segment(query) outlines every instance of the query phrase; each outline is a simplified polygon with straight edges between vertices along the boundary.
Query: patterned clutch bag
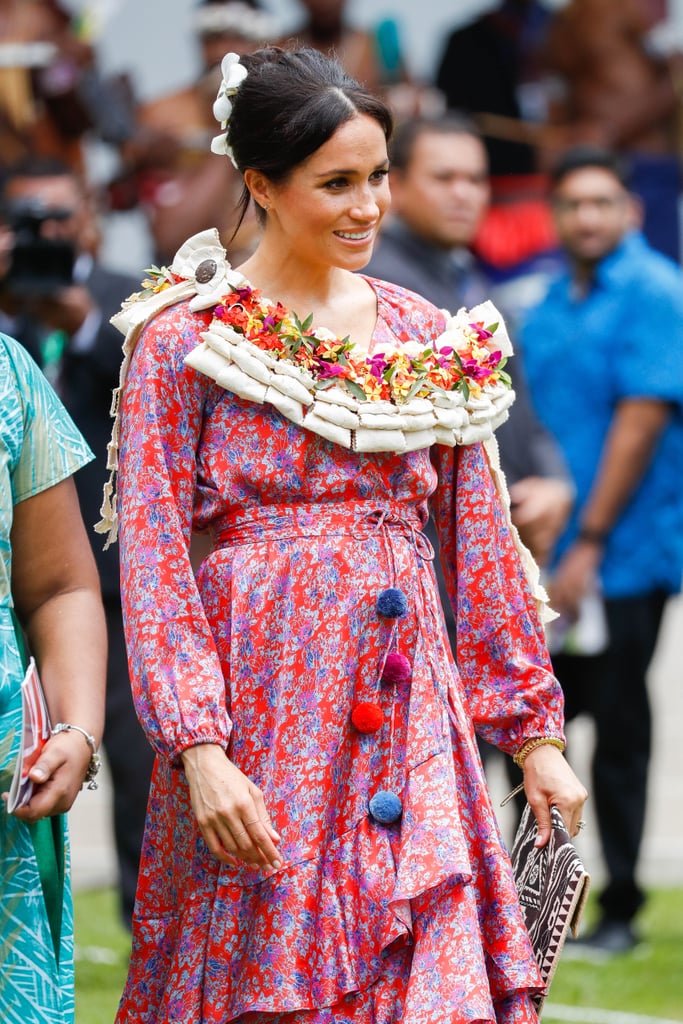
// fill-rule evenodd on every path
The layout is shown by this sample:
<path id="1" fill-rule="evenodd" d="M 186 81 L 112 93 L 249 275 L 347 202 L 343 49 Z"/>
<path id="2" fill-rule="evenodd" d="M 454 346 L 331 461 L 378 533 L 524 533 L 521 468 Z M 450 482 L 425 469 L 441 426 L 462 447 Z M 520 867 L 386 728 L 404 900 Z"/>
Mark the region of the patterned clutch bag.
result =
<path id="1" fill-rule="evenodd" d="M 556 969 L 565 940 L 569 931 L 576 937 L 589 890 L 590 877 L 572 843 L 559 810 L 552 806 L 552 835 L 547 845 L 539 849 L 533 847 L 538 831 L 533 811 L 527 803 L 522 815 L 513 846 L 511 857 L 519 898 L 532 944 L 547 993 Z M 538 995 L 532 998 L 539 1013 L 546 995 Z"/>

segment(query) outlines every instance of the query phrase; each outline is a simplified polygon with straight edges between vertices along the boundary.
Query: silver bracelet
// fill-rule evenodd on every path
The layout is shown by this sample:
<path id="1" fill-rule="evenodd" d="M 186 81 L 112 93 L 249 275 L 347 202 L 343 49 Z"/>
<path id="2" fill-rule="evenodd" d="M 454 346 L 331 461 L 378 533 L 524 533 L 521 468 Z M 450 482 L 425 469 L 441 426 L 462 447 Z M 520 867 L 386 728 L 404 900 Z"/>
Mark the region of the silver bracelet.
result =
<path id="1" fill-rule="evenodd" d="M 86 772 L 84 780 L 89 790 L 95 790 L 99 787 L 95 779 L 101 768 L 101 758 L 98 752 L 95 738 L 83 728 L 79 726 L 67 723 L 59 723 L 51 729 L 51 735 L 53 736 L 63 732 L 76 731 L 82 734 L 91 750 L 91 757 Z"/>

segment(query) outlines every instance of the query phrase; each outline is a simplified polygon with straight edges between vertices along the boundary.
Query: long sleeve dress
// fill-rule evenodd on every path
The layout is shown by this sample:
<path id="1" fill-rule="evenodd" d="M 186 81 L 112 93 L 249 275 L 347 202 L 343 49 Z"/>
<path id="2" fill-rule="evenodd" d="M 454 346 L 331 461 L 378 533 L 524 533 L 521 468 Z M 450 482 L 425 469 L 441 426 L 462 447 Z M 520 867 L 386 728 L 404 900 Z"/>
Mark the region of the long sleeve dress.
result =
<path id="1" fill-rule="evenodd" d="M 518 904 L 511 869 L 491 805 L 475 741 L 475 730 L 510 753 L 532 735 L 562 736 L 562 699 L 551 671 L 536 610 L 482 446 L 423 449 L 402 455 L 350 452 L 288 421 L 275 408 L 238 398 L 182 362 L 211 318 L 181 303 L 161 313 L 145 328 L 132 360 L 123 398 L 119 504 L 124 609 L 136 706 L 157 755 L 139 881 L 131 965 L 118 1017 L 119 1024 L 305 1024 L 431 1024 L 485 1020 L 507 1023 L 536 1020 L 529 996 L 542 986 Z M 210 854 L 194 819 L 180 753 L 194 744 L 216 743 L 260 789 L 281 842 L 282 867 L 276 871 L 222 865 Z M 370 279 L 379 307 L 373 343 L 435 338 L 443 329 L 443 314 L 411 293 Z M 432 566 L 433 552 L 421 531 L 431 504 L 438 524 L 445 570 L 458 621 L 457 668 L 449 649 Z M 369 813 L 369 802 L 380 790 L 398 796 L 403 810 L 398 820 L 384 825 Z M 210 531 L 213 549 L 194 576 L 188 553 L 192 531 Z M 354 716 L 359 704 L 375 708 L 374 732 Z M 393 609 L 382 604 L 387 592 L 401 598 Z"/>
<path id="2" fill-rule="evenodd" d="M 44 819 L 31 825 L 7 813 L 5 802 L 0 802 L 0 1016 L 4 1024 L 72 1024 L 74 1017 L 73 922 L 68 855 L 63 816 Z M 14 340 L 0 334 L 0 792 L 8 792 L 20 746 L 22 714 L 21 683 L 25 672 L 13 621 L 11 532 L 15 506 L 70 476 L 93 457 L 87 445 L 33 360 Z"/>

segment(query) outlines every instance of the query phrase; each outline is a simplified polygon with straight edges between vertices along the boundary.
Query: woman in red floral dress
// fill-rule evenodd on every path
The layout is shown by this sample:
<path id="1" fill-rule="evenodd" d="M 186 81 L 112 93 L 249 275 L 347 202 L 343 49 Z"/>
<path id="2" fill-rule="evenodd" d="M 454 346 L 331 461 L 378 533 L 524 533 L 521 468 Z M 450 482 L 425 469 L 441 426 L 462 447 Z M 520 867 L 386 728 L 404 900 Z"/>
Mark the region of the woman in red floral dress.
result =
<path id="1" fill-rule="evenodd" d="M 536 598 L 508 517 L 486 439 L 504 407 L 503 328 L 473 314 L 450 319 L 417 295 L 360 275 L 389 202 L 386 141 L 392 127 L 387 109 L 316 51 L 269 51 L 223 61 L 224 82 L 214 111 L 224 126 L 215 148 L 232 155 L 263 223 L 262 240 L 252 257 L 235 272 L 209 231 L 191 241 L 120 317 L 128 332 L 122 401 L 119 494 L 122 571 L 130 660 L 138 713 L 157 753 L 134 923 L 134 947 L 118 1024 L 435 1024 L 478 1021 L 535 1022 L 531 998 L 541 985 L 477 752 L 475 730 L 523 762 L 526 791 L 546 842 L 554 803 L 575 835 L 586 794 L 562 756 L 562 697 L 550 670 Z M 438 524 L 442 557 L 458 622 L 457 666 L 449 650 L 432 567 L 433 552 L 421 531 L 430 509 Z M 209 533 L 213 547 L 194 576 L 188 551 L 192 532 Z"/>

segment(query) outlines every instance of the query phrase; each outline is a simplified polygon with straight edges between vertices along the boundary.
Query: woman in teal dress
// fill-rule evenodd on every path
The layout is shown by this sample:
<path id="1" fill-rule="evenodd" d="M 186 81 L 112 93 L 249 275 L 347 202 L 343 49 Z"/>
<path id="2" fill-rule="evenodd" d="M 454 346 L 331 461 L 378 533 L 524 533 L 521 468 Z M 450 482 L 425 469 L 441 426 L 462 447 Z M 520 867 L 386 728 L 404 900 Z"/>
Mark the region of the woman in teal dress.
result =
<path id="1" fill-rule="evenodd" d="M 4 795 L 0 807 L 0 1016 L 4 1024 L 69 1024 L 74 1018 L 72 905 L 68 877 L 68 849 L 63 816 L 74 801 L 92 764 L 93 749 L 102 735 L 106 638 L 97 574 L 71 475 L 92 457 L 84 441 L 34 362 L 16 342 L 0 333 L 0 792 Z M 29 803 L 9 816 L 5 801 L 18 753 L 21 722 L 20 686 L 24 673 L 22 631 L 38 664 L 53 724 L 65 723 L 48 741 L 31 772 L 35 790 Z"/>

